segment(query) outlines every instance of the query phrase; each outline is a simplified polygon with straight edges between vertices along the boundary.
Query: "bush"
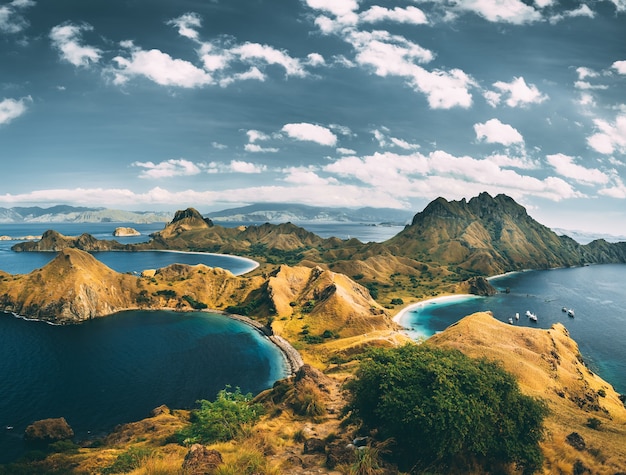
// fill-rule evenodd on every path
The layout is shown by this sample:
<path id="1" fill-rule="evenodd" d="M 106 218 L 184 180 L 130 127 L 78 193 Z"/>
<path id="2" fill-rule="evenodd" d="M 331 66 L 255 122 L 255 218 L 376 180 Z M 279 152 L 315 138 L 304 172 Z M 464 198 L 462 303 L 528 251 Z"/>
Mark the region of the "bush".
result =
<path id="1" fill-rule="evenodd" d="M 521 393 L 514 378 L 496 363 L 483 359 L 471 359 L 458 351 L 411 344 L 395 349 L 372 349 L 362 361 L 355 378 L 346 385 L 350 395 L 348 410 L 363 422 L 366 429 L 376 430 L 382 439 L 395 439 L 395 455 L 402 467 L 435 470 L 443 472 L 467 472 L 479 466 L 488 471 L 497 470 L 511 463 L 516 464 L 526 474 L 533 473 L 541 467 L 543 458 L 538 444 L 543 435 L 542 422 L 548 410 L 544 404 Z"/>
<path id="2" fill-rule="evenodd" d="M 263 412 L 263 408 L 261 404 L 251 402 L 252 394 L 242 394 L 238 387 L 234 392 L 229 391 L 230 387 L 228 386 L 219 392 L 214 402 L 203 400 L 199 401 L 201 407 L 192 411 L 190 425 L 178 433 L 177 439 L 187 444 L 198 443 L 207 444 L 220 441 L 227 441 L 237 437 L 245 432 L 245 427 L 258 421 Z"/>

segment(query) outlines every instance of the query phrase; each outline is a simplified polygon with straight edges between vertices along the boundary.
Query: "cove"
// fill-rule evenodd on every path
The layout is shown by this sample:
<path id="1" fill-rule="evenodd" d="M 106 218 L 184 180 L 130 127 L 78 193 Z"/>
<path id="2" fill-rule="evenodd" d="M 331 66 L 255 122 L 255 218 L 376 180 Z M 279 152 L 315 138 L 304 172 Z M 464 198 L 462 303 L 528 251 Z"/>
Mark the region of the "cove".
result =
<path id="1" fill-rule="evenodd" d="M 155 407 L 165 404 L 172 408 L 193 408 L 198 399 L 211 399 L 227 385 L 255 394 L 271 386 L 275 381 L 289 375 L 282 352 L 258 331 L 245 324 L 222 315 L 205 312 L 180 313 L 169 311 L 128 311 L 74 325 L 56 326 L 36 321 L 25 321 L 8 314 L 0 314 L 0 374 L 3 382 L 0 388 L 0 464 L 14 460 L 24 452 L 22 436 L 26 427 L 35 420 L 64 416 L 80 440 L 104 434 L 118 424 L 143 419 Z"/>

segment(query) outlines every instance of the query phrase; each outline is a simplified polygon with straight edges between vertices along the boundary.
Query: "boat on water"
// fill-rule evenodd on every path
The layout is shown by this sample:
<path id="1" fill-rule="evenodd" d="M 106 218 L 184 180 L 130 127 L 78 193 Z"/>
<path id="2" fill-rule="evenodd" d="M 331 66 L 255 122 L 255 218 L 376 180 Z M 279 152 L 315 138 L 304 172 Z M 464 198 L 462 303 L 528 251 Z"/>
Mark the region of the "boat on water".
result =
<path id="1" fill-rule="evenodd" d="M 536 314 L 533 313 L 528 310 L 526 311 L 526 315 L 531 321 L 536 322 L 537 322 L 538 318 Z"/>
<path id="2" fill-rule="evenodd" d="M 516 320 L 519 320 L 520 316 L 519 318 L 519 314 L 520 313 L 516 312 L 515 317 Z"/>
<path id="3" fill-rule="evenodd" d="M 569 309 L 568 308 L 567 313 L 568 316 L 573 318 L 575 315 L 575 313 L 573 309 Z"/>
<path id="4" fill-rule="evenodd" d="M 509 324 L 513 324 L 513 318 L 509 318 L 509 320 L 508 318 Z"/>

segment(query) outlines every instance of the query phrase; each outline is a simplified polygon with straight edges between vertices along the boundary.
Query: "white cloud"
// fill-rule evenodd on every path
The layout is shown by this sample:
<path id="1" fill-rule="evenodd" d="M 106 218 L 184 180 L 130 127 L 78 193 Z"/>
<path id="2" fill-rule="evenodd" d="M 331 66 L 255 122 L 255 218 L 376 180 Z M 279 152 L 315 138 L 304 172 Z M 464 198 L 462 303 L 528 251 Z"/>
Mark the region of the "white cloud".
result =
<path id="1" fill-rule="evenodd" d="M 515 128 L 510 125 L 503 123 L 497 119 L 491 119 L 483 123 L 478 123 L 473 126 L 478 140 L 483 140 L 488 143 L 496 143 L 508 146 L 525 142 L 522 136 Z"/>
<path id="2" fill-rule="evenodd" d="M 496 153 L 485 157 L 485 160 L 489 160 L 500 167 L 507 168 L 530 169 L 535 169 L 539 168 L 539 164 L 535 161 L 531 160 L 524 154 L 521 156 L 511 156 L 507 154 Z"/>
<path id="3" fill-rule="evenodd" d="M 291 57 L 286 52 L 278 50 L 270 46 L 256 43 L 247 42 L 242 45 L 230 49 L 228 53 L 238 56 L 243 62 L 258 61 L 272 65 L 279 65 L 284 68 L 288 76 L 305 77 L 307 74 L 299 60 Z"/>
<path id="4" fill-rule="evenodd" d="M 191 161 L 183 159 L 171 159 L 158 163 L 150 162 L 136 162 L 132 163 L 132 166 L 139 167 L 144 169 L 138 177 L 142 178 L 158 179 L 167 178 L 178 176 L 189 176 L 201 173 L 201 168 Z"/>
<path id="5" fill-rule="evenodd" d="M 118 65 L 113 70 L 115 84 L 123 84 L 133 77 L 145 77 L 162 86 L 171 86 L 187 88 L 194 88 L 214 83 L 213 78 L 205 71 L 184 60 L 171 58 L 171 56 L 156 49 L 144 50 L 133 47 L 130 58 L 125 58 L 119 55 L 112 60 Z"/>
<path id="6" fill-rule="evenodd" d="M 590 9 L 586 4 L 581 4 L 577 9 L 573 10 L 569 10 L 562 13 L 551 16 L 549 20 L 552 24 L 556 23 L 566 18 L 581 17 L 595 18 L 595 12 Z"/>
<path id="7" fill-rule="evenodd" d="M 226 145 L 215 141 L 211 143 L 211 146 L 216 149 L 221 150 L 227 149 L 229 147 Z"/>
<path id="8" fill-rule="evenodd" d="M 427 24 L 428 20 L 423 11 L 418 8 L 411 6 L 405 8 L 397 7 L 390 9 L 379 6 L 372 6 L 367 11 L 363 12 L 359 15 L 360 20 L 364 22 L 371 23 L 386 21 L 392 21 L 400 23 L 406 23 L 418 25 Z"/>
<path id="9" fill-rule="evenodd" d="M 427 63 L 433 60 L 434 54 L 429 50 L 401 36 L 393 35 L 386 31 L 362 32 L 354 31 L 347 35 L 347 39 L 357 51 L 355 59 L 358 64 L 364 67 L 372 68 L 375 74 L 382 77 L 395 76 L 405 78 L 407 84 L 415 90 L 426 95 L 430 107 L 434 109 L 448 109 L 454 107 L 470 107 L 472 103 L 472 97 L 468 89 L 476 84 L 472 78 L 459 69 L 453 69 L 449 71 L 437 70 L 429 71 L 415 63 Z"/>
<path id="10" fill-rule="evenodd" d="M 336 152 L 342 155 L 355 155 L 357 152 L 355 150 L 341 147 L 336 149 Z"/>
<path id="11" fill-rule="evenodd" d="M 611 68 L 615 69 L 619 74 L 621 74 L 626 75 L 626 60 L 622 60 L 620 61 L 616 61 L 612 64 Z"/>
<path id="12" fill-rule="evenodd" d="M 623 12 L 626 11 L 626 0 L 610 0 L 615 6 L 617 11 L 619 12 Z"/>
<path id="13" fill-rule="evenodd" d="M 617 115 L 615 122 L 612 124 L 606 121 L 599 119 L 594 119 L 594 124 L 598 132 L 587 138 L 587 142 L 589 146 L 598 152 L 604 154 L 611 154 L 615 153 L 626 154 L 626 111 Z"/>
<path id="14" fill-rule="evenodd" d="M 257 141 L 265 141 L 271 139 L 271 136 L 262 132 L 257 130 L 251 129 L 246 132 L 246 133 L 248 137 L 248 142 L 253 143 Z"/>
<path id="15" fill-rule="evenodd" d="M 307 59 L 306 63 L 311 66 L 316 67 L 321 66 L 325 66 L 326 62 L 324 58 L 321 54 L 317 53 L 311 53 L 307 55 Z"/>
<path id="16" fill-rule="evenodd" d="M 405 150 L 415 150 L 420 148 L 420 145 L 410 143 L 402 139 L 394 137 L 390 137 L 390 140 L 393 145 Z"/>
<path id="17" fill-rule="evenodd" d="M 229 77 L 226 77 L 220 80 L 219 83 L 221 87 L 225 87 L 236 81 L 251 80 L 256 80 L 261 82 L 265 81 L 266 77 L 258 68 L 253 67 L 248 70 L 242 73 L 237 73 Z"/>
<path id="18" fill-rule="evenodd" d="M 59 52 L 62 59 L 78 67 L 86 67 L 93 63 L 97 63 L 101 59 L 102 51 L 96 47 L 83 45 L 81 36 L 83 32 L 93 30 L 92 26 L 87 24 L 75 25 L 68 23 L 63 23 L 52 28 L 49 36 L 53 45 Z"/>
<path id="19" fill-rule="evenodd" d="M 306 0 L 307 5 L 311 8 L 324 11 L 333 14 L 334 16 L 341 17 L 349 15 L 358 10 L 358 4 L 357 0 Z"/>
<path id="20" fill-rule="evenodd" d="M 27 103 L 32 102 L 32 98 L 28 96 L 18 100 L 9 98 L 6 98 L 0 101 L 0 126 L 8 123 L 24 114 L 27 110 Z"/>
<path id="21" fill-rule="evenodd" d="M 506 100 L 506 104 L 511 107 L 525 106 L 531 104 L 538 104 L 548 99 L 548 96 L 541 93 L 534 84 L 527 85 L 523 77 L 516 78 L 510 83 L 499 81 L 493 84 L 494 87 L 499 90 L 501 95 L 507 96 Z M 500 99 L 499 97 L 497 101 L 494 101 L 494 95 L 491 100 L 495 103 L 489 102 L 492 106 L 498 103 Z"/>
<path id="22" fill-rule="evenodd" d="M 577 81 L 574 83 L 574 87 L 578 89 L 585 90 L 604 90 L 608 89 L 608 85 L 594 85 L 586 81 Z"/>
<path id="23" fill-rule="evenodd" d="M 531 23 L 542 20 L 542 15 L 531 6 L 526 4 L 519 0 L 454 0 L 453 2 L 459 10 L 469 11 L 481 16 L 491 22 L 496 22 L 509 23 L 519 25 Z"/>
<path id="24" fill-rule="evenodd" d="M 263 147 L 257 144 L 253 143 L 249 143 L 244 146 L 244 148 L 247 152 L 256 153 L 275 153 L 279 151 L 279 149 L 274 147 Z"/>
<path id="25" fill-rule="evenodd" d="M 319 125 L 307 123 L 291 123 L 289 124 L 285 124 L 281 130 L 293 139 L 304 141 L 311 141 L 321 145 L 334 146 L 337 141 L 336 135 L 329 129 Z"/>
<path id="26" fill-rule="evenodd" d="M 178 29 L 178 33 L 182 36 L 197 41 L 199 37 L 199 34 L 196 28 L 200 28 L 202 24 L 202 19 L 198 14 L 193 12 L 189 12 L 177 18 L 171 20 L 167 23 L 170 25 L 175 25 Z"/>
<path id="27" fill-rule="evenodd" d="M 613 198 L 620 199 L 626 199 L 626 186 L 623 182 L 619 177 L 614 177 L 614 183 L 610 186 L 603 189 L 599 190 L 599 194 Z"/>
<path id="28" fill-rule="evenodd" d="M 260 165 L 249 162 L 247 162 L 236 160 L 232 160 L 230 163 L 230 169 L 232 172 L 250 174 L 257 174 L 262 172 L 266 170 L 266 167 L 264 165 Z"/>
<path id="29" fill-rule="evenodd" d="M 470 196 L 485 191 L 499 194 L 504 190 L 511 196 L 517 199 L 527 196 L 536 196 L 558 201 L 563 199 L 583 196 L 564 180 L 558 177 L 548 177 L 541 179 L 520 174 L 512 170 L 504 169 L 492 160 L 478 159 L 467 156 L 458 157 L 439 150 L 426 155 L 416 152 L 407 155 L 403 155 L 387 152 L 364 157 L 349 156 L 341 158 L 324 167 L 324 171 L 343 177 L 355 179 L 374 189 L 388 189 L 394 196 L 406 199 L 417 197 L 448 196 Z"/>
<path id="30" fill-rule="evenodd" d="M 23 17 L 20 11 L 21 9 L 34 6 L 35 2 L 31 0 L 14 0 L 6 4 L 0 6 L 0 32 L 4 33 L 13 34 L 18 33 L 28 27 L 29 25 L 28 21 Z"/>
<path id="31" fill-rule="evenodd" d="M 332 183 L 336 184 L 338 180 L 332 179 L 321 178 L 313 169 L 300 167 L 290 167 L 282 171 L 286 174 L 283 181 L 293 184 L 311 186 L 324 186 Z"/>
<path id="32" fill-rule="evenodd" d="M 534 2 L 537 7 L 540 8 L 545 8 L 551 6 L 555 3 L 555 0 L 535 0 Z"/>
<path id="33" fill-rule="evenodd" d="M 576 70 L 579 80 L 583 80 L 589 77 L 590 77 L 594 78 L 599 76 L 598 72 L 592 69 L 585 67 L 578 67 Z"/>
<path id="34" fill-rule="evenodd" d="M 558 153 L 559 154 L 547 155 L 546 158 L 549 164 L 561 175 L 567 178 L 570 178 L 585 184 L 605 184 L 609 182 L 609 176 L 597 169 L 593 169 L 584 167 L 575 163 L 573 157 Z"/>

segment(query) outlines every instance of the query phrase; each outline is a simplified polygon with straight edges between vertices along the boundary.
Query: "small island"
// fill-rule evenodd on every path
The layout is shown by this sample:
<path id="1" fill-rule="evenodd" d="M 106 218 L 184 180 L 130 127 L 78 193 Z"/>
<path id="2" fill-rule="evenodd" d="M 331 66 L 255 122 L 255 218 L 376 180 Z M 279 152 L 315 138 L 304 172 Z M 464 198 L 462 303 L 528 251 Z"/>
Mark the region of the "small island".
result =
<path id="1" fill-rule="evenodd" d="M 121 237 L 140 236 L 141 234 L 140 232 L 131 227 L 118 227 L 113 231 L 113 236 L 117 237 Z"/>

